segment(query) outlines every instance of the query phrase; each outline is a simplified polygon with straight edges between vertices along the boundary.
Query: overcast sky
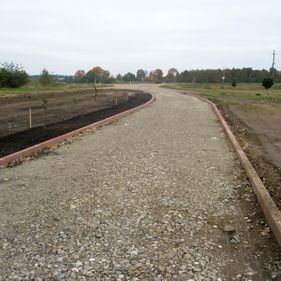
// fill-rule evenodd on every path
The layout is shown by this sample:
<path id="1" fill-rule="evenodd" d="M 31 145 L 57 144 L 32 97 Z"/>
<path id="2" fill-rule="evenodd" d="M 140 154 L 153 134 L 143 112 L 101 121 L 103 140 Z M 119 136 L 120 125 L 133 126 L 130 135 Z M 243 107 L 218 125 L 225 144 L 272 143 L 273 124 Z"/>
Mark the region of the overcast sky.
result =
<path id="1" fill-rule="evenodd" d="M 277 68 L 281 70 L 281 0 L 168 0 L 144 0 L 140 1 L 118 0 L 22 0 L 0 0 L 0 62 L 12 61 L 22 65 L 29 74 L 37 74 L 45 67 L 51 72 L 63 74 L 72 74 L 79 69 L 88 70 L 94 66 L 98 65 L 114 74 L 123 73 L 130 71 L 135 73 L 137 69 L 142 68 L 146 70 L 160 68 L 166 71 L 171 67 L 175 67 L 180 71 L 187 69 L 238 67 L 269 68 L 272 60 L 271 52 L 275 48 L 280 54 L 277 58 Z"/>

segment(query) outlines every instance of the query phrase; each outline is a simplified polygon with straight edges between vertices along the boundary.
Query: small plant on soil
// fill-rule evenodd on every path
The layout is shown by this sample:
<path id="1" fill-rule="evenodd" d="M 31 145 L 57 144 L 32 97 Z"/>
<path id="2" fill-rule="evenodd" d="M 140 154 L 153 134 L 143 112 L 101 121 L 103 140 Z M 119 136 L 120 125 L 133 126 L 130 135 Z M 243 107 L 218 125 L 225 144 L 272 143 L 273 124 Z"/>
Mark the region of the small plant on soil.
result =
<path id="1" fill-rule="evenodd" d="M 73 97 L 73 104 L 78 104 L 81 100 L 79 97 Z"/>
<path id="2" fill-rule="evenodd" d="M 45 110 L 47 110 L 47 108 L 48 100 L 45 98 L 43 98 L 42 101 L 43 105 L 42 105 Z"/>

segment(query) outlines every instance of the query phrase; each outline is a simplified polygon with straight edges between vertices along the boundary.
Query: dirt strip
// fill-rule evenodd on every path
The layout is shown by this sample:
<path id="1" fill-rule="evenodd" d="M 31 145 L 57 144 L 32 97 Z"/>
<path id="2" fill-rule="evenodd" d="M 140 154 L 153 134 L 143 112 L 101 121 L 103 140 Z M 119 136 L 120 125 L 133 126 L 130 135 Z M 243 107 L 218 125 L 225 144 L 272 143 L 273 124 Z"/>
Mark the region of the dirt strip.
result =
<path id="1" fill-rule="evenodd" d="M 281 245 L 281 213 L 271 197 L 263 183 L 249 160 L 240 145 L 231 131 L 228 125 L 220 112 L 217 107 L 214 103 L 202 97 L 197 97 L 208 103 L 213 107 L 214 111 L 218 117 L 222 124 L 232 144 L 249 179 L 256 195 L 260 205 L 269 224 L 279 244 Z"/>

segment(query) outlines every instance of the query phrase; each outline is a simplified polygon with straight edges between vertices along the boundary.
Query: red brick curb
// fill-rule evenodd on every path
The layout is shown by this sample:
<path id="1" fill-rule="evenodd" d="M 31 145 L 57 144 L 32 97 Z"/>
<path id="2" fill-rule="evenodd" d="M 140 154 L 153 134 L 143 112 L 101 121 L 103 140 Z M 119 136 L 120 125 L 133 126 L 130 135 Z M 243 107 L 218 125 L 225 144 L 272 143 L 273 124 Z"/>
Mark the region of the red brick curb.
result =
<path id="1" fill-rule="evenodd" d="M 268 192 L 263 183 L 260 179 L 257 173 L 252 165 L 238 142 L 233 134 L 224 118 L 217 107 L 214 103 L 204 98 L 194 95 L 198 98 L 206 102 L 212 106 L 212 108 L 222 124 L 233 146 L 248 177 L 251 183 L 253 189 L 257 197 L 259 203 L 262 209 L 266 219 L 271 229 L 280 246 L 281 244 L 281 213 Z"/>
<path id="2" fill-rule="evenodd" d="M 89 125 L 83 127 L 78 129 L 62 135 L 48 140 L 25 149 L 6 156 L 1 158 L 0 159 L 0 167 L 6 167 L 11 163 L 15 161 L 21 160 L 25 157 L 33 153 L 38 152 L 51 147 L 69 138 L 77 135 L 88 130 L 108 124 L 119 119 L 137 111 L 148 106 L 155 101 L 155 97 L 153 95 L 149 101 L 141 105 L 125 111 L 107 118 Z"/>

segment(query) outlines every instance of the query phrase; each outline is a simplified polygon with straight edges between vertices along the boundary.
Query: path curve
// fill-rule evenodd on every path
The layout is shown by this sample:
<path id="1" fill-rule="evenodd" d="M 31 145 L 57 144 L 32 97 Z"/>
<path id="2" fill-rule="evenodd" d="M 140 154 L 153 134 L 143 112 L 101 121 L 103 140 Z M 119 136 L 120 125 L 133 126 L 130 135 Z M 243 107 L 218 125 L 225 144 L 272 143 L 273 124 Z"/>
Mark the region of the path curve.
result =
<path id="1" fill-rule="evenodd" d="M 280 256 L 278 245 L 268 236 L 258 204 L 241 168 L 238 160 L 221 126 L 209 105 L 193 97 L 181 95 L 174 90 L 162 89 L 154 85 L 121 85 L 117 87 L 144 90 L 156 95 L 157 102 L 145 109 L 86 135 L 71 144 L 65 145 L 48 155 L 14 168 L 1 170 L 0 179 L 0 280 L 14 280 L 19 277 L 56 280 L 241 280 L 269 280 L 278 275 Z M 233 234 L 223 232 L 223 226 L 230 224 L 236 229 Z"/>

